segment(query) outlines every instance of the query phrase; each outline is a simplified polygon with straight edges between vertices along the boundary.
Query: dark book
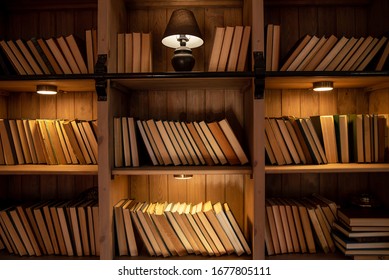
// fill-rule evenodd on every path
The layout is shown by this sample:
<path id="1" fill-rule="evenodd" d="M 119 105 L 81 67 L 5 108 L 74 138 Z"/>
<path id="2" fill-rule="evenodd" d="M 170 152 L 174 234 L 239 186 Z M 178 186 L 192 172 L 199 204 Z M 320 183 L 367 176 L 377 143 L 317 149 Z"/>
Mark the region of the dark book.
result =
<path id="1" fill-rule="evenodd" d="M 346 225 L 351 226 L 389 226 L 389 210 L 387 209 L 376 208 L 366 207 L 351 207 L 347 208 L 342 208 L 338 209 L 338 218 L 343 221 Z"/>

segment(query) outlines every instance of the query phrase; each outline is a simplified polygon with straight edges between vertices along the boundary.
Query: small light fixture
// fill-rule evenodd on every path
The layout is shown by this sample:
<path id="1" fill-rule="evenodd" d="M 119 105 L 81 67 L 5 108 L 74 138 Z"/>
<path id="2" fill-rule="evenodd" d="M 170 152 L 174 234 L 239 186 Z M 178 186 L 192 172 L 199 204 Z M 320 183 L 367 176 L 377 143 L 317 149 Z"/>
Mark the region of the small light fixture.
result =
<path id="1" fill-rule="evenodd" d="M 195 60 L 192 54 L 192 50 L 191 49 L 199 47 L 204 43 L 198 24 L 192 11 L 184 9 L 180 9 L 173 12 L 163 35 L 162 44 L 171 48 L 175 48 L 174 55 L 172 58 L 172 64 L 175 71 L 191 71 L 195 64 Z"/>
<path id="2" fill-rule="evenodd" d="M 175 179 L 180 180 L 185 180 L 192 179 L 193 177 L 193 175 L 189 174 L 175 174 L 174 177 Z"/>
<path id="3" fill-rule="evenodd" d="M 51 95 L 57 94 L 57 86 L 53 85 L 37 85 L 36 90 L 36 91 L 38 94 Z"/>
<path id="4" fill-rule="evenodd" d="M 331 81 L 321 81 L 319 82 L 314 82 L 313 85 L 313 90 L 316 91 L 329 91 L 333 90 L 333 82 Z"/>

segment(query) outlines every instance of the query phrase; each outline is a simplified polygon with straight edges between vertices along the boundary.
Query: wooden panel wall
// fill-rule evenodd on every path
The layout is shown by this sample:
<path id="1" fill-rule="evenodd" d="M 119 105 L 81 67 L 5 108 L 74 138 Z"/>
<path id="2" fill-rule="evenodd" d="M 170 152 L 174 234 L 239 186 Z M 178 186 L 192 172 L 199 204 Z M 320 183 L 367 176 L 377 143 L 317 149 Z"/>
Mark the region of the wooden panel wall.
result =
<path id="1" fill-rule="evenodd" d="M 389 89 L 381 90 L 369 93 L 359 89 L 335 89 L 334 91 L 318 93 L 310 90 L 270 90 L 266 92 L 265 105 L 266 103 L 266 116 L 271 117 L 279 117 L 285 115 L 293 115 L 297 117 L 308 117 L 314 115 L 337 114 L 366 113 L 389 113 Z M 343 203 L 350 200 L 351 197 L 363 193 L 371 193 L 383 200 L 389 206 L 389 190 L 384 186 L 389 178 L 389 173 L 375 173 L 325 174 L 313 174 L 298 174 L 266 175 L 266 196 L 285 196 L 298 197 L 308 195 L 315 192 L 320 193 L 335 201 Z"/>
<path id="2" fill-rule="evenodd" d="M 286 59 L 289 52 L 300 38 L 307 34 L 321 36 L 325 35 L 328 36 L 333 34 L 339 37 L 344 36 L 349 37 L 353 36 L 358 37 L 370 35 L 373 36 L 381 36 L 386 34 L 389 30 L 389 22 L 386 17 L 389 12 L 389 2 L 385 0 L 379 0 L 363 1 L 368 4 L 359 5 L 347 0 L 331 1 L 330 5 L 321 4 L 317 1 L 299 1 L 300 5 L 293 5 L 293 0 L 291 5 L 287 5 L 287 1 L 280 1 L 283 5 L 277 6 L 270 0 L 265 1 L 265 25 L 271 23 L 281 25 L 280 59 Z"/>

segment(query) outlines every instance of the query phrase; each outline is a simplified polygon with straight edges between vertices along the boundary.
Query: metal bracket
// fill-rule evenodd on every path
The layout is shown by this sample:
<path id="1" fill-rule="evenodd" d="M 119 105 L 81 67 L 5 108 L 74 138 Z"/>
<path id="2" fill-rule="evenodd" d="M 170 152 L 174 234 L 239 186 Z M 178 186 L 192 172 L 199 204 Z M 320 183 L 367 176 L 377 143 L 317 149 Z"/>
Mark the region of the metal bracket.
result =
<path id="1" fill-rule="evenodd" d="M 264 99 L 265 81 L 265 62 L 264 53 L 261 51 L 257 51 L 253 53 L 254 57 L 254 63 L 255 85 L 254 98 L 257 99 Z"/>
<path id="2" fill-rule="evenodd" d="M 107 55 L 105 54 L 101 55 L 98 55 L 98 59 L 97 62 L 95 66 L 95 74 L 102 76 L 100 77 L 95 79 L 95 85 L 98 98 L 98 101 L 107 101 L 107 95 L 106 91 L 107 85 L 107 80 L 104 76 L 107 72 L 107 65 L 106 67 Z"/>

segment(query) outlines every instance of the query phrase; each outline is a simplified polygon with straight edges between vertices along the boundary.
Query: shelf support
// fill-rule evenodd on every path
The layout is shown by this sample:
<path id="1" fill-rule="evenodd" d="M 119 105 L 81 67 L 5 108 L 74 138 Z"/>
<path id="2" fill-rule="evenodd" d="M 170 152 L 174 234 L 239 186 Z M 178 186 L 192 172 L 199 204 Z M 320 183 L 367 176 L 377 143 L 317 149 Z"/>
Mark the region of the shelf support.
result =
<path id="1" fill-rule="evenodd" d="M 105 76 L 107 72 L 107 68 L 106 64 L 107 60 L 107 55 L 105 54 L 101 54 L 103 55 L 98 55 L 98 59 L 95 68 L 95 74 L 99 75 L 98 76 L 95 80 L 96 84 L 96 92 L 98 97 L 98 101 L 107 101 L 107 95 L 106 91 L 107 85 L 107 80 Z"/>
<path id="2" fill-rule="evenodd" d="M 253 53 L 254 57 L 254 66 L 255 76 L 254 81 L 255 79 L 255 85 L 254 98 L 257 99 L 264 99 L 265 81 L 265 62 L 264 55 L 262 51 L 256 51 Z"/>

